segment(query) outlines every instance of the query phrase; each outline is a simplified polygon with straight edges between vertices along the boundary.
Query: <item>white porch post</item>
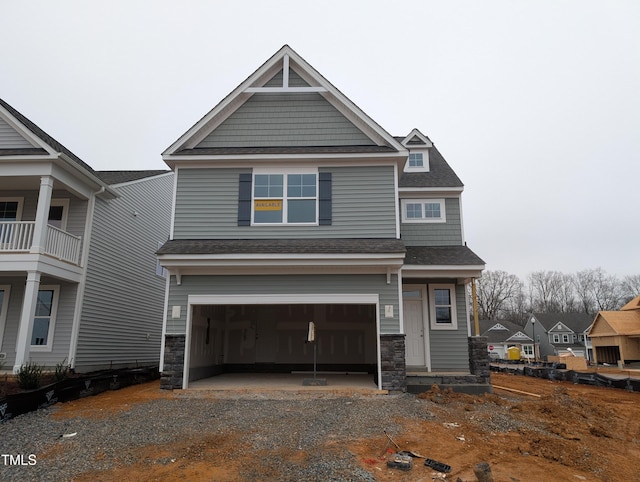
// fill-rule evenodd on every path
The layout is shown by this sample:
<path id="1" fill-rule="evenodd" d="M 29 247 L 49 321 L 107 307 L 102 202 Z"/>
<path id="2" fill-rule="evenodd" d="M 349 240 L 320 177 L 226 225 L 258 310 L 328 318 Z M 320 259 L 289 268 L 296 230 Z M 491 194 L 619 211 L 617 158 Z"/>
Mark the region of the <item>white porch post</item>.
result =
<path id="1" fill-rule="evenodd" d="M 33 326 L 33 322 L 36 310 L 37 299 L 40 283 L 40 272 L 28 272 L 27 277 L 20 321 L 18 331 L 16 347 L 16 356 L 13 369 L 14 374 L 18 372 L 20 368 L 29 358 L 30 346 L 30 341 L 32 334 Z"/>
<path id="2" fill-rule="evenodd" d="M 30 252 L 34 253 L 40 253 L 44 252 L 46 241 L 46 233 L 53 188 L 53 178 L 50 176 L 42 176 L 41 179 L 34 229 L 33 242 Z"/>

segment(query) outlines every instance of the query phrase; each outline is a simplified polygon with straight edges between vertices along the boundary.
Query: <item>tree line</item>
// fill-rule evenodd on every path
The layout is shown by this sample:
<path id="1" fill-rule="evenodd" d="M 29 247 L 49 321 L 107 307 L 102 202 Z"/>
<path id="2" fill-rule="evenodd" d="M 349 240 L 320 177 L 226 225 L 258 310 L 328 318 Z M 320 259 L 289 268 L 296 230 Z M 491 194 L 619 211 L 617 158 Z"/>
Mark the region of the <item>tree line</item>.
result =
<path id="1" fill-rule="evenodd" d="M 478 313 L 480 319 L 507 320 L 522 324 L 526 321 L 526 315 L 531 312 L 564 313 L 585 313 L 595 316 L 600 311 L 617 310 L 632 299 L 640 294 L 640 275 L 631 275 L 621 278 L 607 273 L 601 268 L 580 271 L 574 274 L 567 274 L 556 271 L 539 271 L 530 273 L 524 282 L 518 276 L 502 271 L 485 271 L 480 279 L 476 281 Z"/>

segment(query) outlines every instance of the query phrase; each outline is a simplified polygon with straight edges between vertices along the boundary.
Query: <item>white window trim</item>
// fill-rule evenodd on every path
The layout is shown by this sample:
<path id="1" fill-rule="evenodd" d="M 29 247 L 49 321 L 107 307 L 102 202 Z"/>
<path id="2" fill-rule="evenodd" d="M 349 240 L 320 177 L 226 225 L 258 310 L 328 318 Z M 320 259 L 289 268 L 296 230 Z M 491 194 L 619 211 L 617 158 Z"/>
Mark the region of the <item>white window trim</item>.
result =
<path id="1" fill-rule="evenodd" d="M 555 343 L 560 343 L 560 335 L 556 334 L 554 334 L 553 333 L 552 338 L 553 336 L 552 341 L 553 339 L 552 343 L 557 344 Z"/>
<path id="2" fill-rule="evenodd" d="M 50 205 L 52 207 L 62 206 L 63 208 L 62 216 L 61 225 L 60 229 L 66 232 L 67 226 L 68 215 L 69 207 L 69 199 L 65 198 L 66 199 L 52 199 Z"/>
<path id="3" fill-rule="evenodd" d="M 570 343 L 570 339 L 568 334 L 563 334 L 562 337 L 562 342 L 565 343 Z"/>
<path id="4" fill-rule="evenodd" d="M 458 325 L 456 303 L 456 284 L 428 284 L 429 300 L 429 304 L 430 326 L 432 330 L 458 330 Z M 451 314 L 452 322 L 448 324 L 436 323 L 436 310 L 434 290 L 437 289 L 449 289 L 451 301 Z"/>
<path id="5" fill-rule="evenodd" d="M 24 199 L 23 197 L 0 197 L 0 202 L 17 202 L 18 204 L 16 217 L 16 221 L 21 221 L 22 219 L 22 214 Z"/>
<path id="6" fill-rule="evenodd" d="M 401 200 L 402 222 L 405 223 L 446 223 L 446 204 L 444 198 L 438 198 L 434 199 L 428 198 L 410 198 Z M 439 203 L 441 216 L 440 218 L 407 218 L 407 204 L 421 204 L 430 203 Z"/>
<path id="7" fill-rule="evenodd" d="M 410 149 L 409 154 L 422 154 L 423 160 L 423 166 L 409 166 L 409 156 L 407 156 L 407 160 L 404 167 L 403 172 L 430 172 L 429 163 L 429 149 Z"/>
<path id="8" fill-rule="evenodd" d="M 59 293 L 60 289 L 59 285 L 41 285 L 38 291 L 52 290 L 53 292 L 52 304 L 49 327 L 47 338 L 47 344 L 43 345 L 30 345 L 30 351 L 35 352 L 51 352 L 53 347 L 53 340 L 54 336 L 58 305 Z"/>
<path id="9" fill-rule="evenodd" d="M 2 346 L 8 310 L 8 306 L 10 297 L 11 285 L 0 285 L 0 291 L 3 291 L 4 293 L 2 306 L 0 310 L 0 351 Z"/>
<path id="10" fill-rule="evenodd" d="M 254 168 L 252 174 L 251 201 L 251 226 L 319 226 L 319 180 L 318 169 L 313 167 L 289 167 L 287 168 Z M 314 174 L 316 178 L 316 194 L 315 199 L 316 203 L 315 222 L 287 222 L 288 212 L 288 203 L 286 202 L 289 198 L 286 196 L 287 182 L 287 174 Z M 278 223 L 255 223 L 255 175 L 275 175 L 283 175 L 282 217 L 282 222 Z"/>

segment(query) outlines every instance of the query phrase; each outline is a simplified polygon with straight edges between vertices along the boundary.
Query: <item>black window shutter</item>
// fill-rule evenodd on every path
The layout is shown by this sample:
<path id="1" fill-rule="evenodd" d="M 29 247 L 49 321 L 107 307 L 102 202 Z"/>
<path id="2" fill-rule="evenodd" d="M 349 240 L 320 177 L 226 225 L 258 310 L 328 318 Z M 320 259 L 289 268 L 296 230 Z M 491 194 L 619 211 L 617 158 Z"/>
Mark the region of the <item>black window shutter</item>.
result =
<path id="1" fill-rule="evenodd" d="M 238 226 L 250 226 L 251 222 L 251 210 L 252 188 L 252 173 L 243 173 L 239 175 L 239 186 L 238 209 Z"/>
<path id="2" fill-rule="evenodd" d="M 319 225 L 332 225 L 332 177 L 330 172 L 321 172 L 318 179 L 319 181 Z"/>

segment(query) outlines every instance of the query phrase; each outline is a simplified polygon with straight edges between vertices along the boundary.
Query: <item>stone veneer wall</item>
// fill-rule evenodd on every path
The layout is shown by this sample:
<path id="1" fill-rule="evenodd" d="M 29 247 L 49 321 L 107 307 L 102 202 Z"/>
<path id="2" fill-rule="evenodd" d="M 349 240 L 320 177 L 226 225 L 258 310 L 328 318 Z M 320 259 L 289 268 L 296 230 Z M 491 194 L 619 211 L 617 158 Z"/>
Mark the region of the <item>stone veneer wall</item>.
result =
<path id="1" fill-rule="evenodd" d="M 380 337 L 381 363 L 382 389 L 393 391 L 397 391 L 406 392 L 407 388 L 406 373 L 405 346 L 405 334 L 382 334 Z"/>
<path id="2" fill-rule="evenodd" d="M 160 384 L 160 389 L 182 389 L 185 354 L 185 335 L 165 335 L 165 341 L 164 364 L 161 375 Z"/>
<path id="3" fill-rule="evenodd" d="M 478 336 L 468 337 L 469 364 L 470 366 L 470 373 L 477 378 L 477 383 L 490 383 L 490 363 L 489 354 L 487 348 L 487 337 Z"/>

